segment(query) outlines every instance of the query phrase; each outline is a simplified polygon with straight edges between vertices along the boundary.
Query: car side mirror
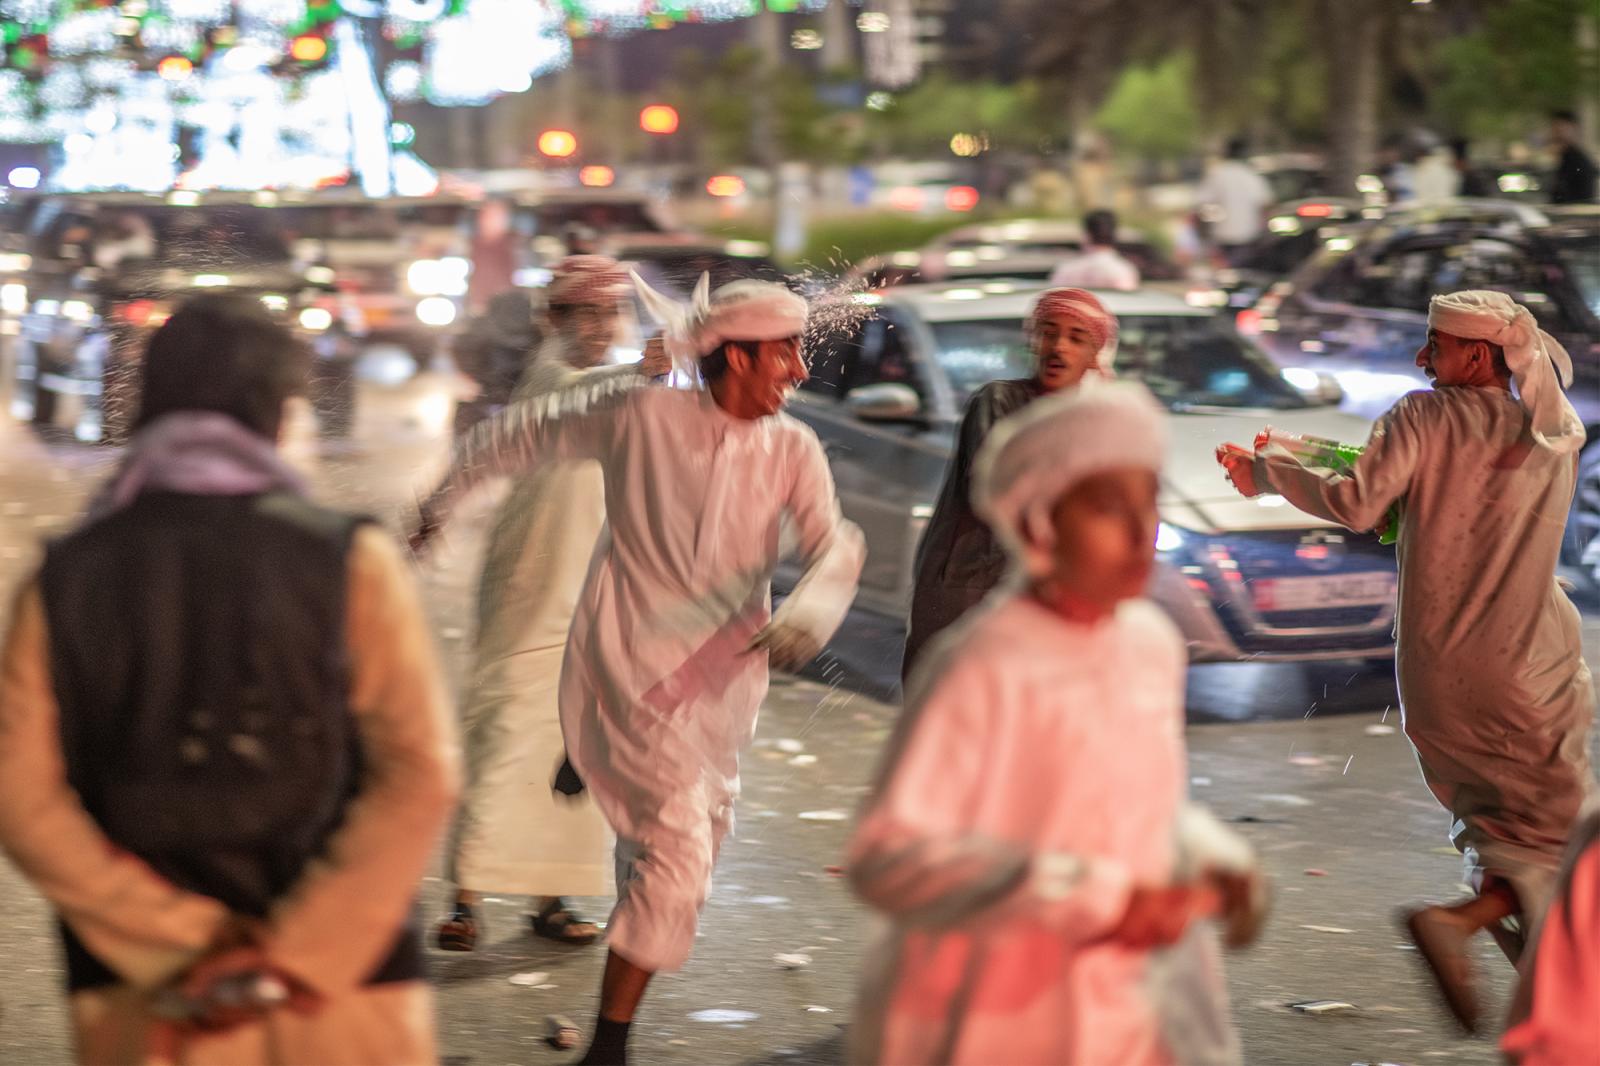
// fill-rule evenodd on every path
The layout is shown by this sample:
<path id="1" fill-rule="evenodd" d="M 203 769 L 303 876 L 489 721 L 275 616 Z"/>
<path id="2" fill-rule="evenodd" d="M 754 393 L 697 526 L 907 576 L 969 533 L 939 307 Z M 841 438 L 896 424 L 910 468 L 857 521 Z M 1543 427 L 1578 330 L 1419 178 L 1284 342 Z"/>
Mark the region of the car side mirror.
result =
<path id="1" fill-rule="evenodd" d="M 920 416 L 922 408 L 919 396 L 910 386 L 894 383 L 881 383 L 852 389 L 845 395 L 845 402 L 849 410 L 862 421 L 890 422 L 914 420 Z"/>

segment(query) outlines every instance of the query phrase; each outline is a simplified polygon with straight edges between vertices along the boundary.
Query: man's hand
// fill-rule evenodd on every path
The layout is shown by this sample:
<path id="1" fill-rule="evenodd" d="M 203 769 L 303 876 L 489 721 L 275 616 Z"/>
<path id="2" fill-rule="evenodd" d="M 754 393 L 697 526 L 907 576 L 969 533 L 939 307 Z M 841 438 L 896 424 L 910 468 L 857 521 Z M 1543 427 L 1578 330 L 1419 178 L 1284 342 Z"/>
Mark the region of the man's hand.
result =
<path id="1" fill-rule="evenodd" d="M 641 361 L 639 365 L 640 371 L 644 376 L 652 378 L 660 377 L 671 373 L 674 368 L 672 359 L 666 351 L 663 337 L 657 336 L 646 342 Z"/>
<path id="2" fill-rule="evenodd" d="M 1247 872 L 1210 871 L 1203 880 L 1216 892 L 1220 907 L 1223 943 L 1230 949 L 1246 948 L 1258 938 L 1264 926 L 1269 909 L 1267 883 L 1258 869 Z"/>
<path id="3" fill-rule="evenodd" d="M 1253 452 L 1235 444 L 1227 443 L 1219 446 L 1216 452 L 1217 461 L 1224 467 L 1229 481 L 1241 495 L 1249 498 L 1261 495 L 1262 491 L 1256 483 L 1255 474 L 1255 456 Z"/>
<path id="4" fill-rule="evenodd" d="M 287 1007 L 305 1013 L 315 1011 L 322 1003 L 321 997 L 270 961 L 263 949 L 253 944 L 224 948 L 202 959 L 183 976 L 178 987 L 183 997 L 192 1002 L 212 1002 L 204 1014 L 188 1019 L 186 1024 L 195 1028 L 214 1031 L 231 1028 L 254 1021 L 273 1008 L 247 1004 L 234 1004 L 215 1001 L 216 986 L 225 980 L 253 975 L 275 979 L 288 990 Z"/>
<path id="5" fill-rule="evenodd" d="M 1111 939 L 1129 948 L 1145 950 L 1171 945 L 1181 938 L 1191 921 L 1217 912 L 1219 903 L 1215 890 L 1190 885 L 1136 886 L 1130 893 L 1126 909 L 1118 925 L 1110 935 Z"/>
<path id="6" fill-rule="evenodd" d="M 754 637 L 750 645 L 750 651 L 765 650 L 769 654 L 769 664 L 783 670 L 796 670 L 806 665 L 819 655 L 823 646 L 813 635 L 802 629 L 780 623 L 772 623 Z"/>

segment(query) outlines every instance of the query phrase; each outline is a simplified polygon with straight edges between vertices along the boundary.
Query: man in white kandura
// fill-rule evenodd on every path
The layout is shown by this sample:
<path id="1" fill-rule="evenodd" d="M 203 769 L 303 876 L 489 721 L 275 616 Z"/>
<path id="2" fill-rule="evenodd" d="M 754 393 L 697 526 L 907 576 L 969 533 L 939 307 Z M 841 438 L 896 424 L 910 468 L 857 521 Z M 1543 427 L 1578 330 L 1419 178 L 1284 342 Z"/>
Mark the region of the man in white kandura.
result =
<path id="1" fill-rule="evenodd" d="M 1539 329 L 1530 311 L 1501 292 L 1464 291 L 1431 300 L 1428 341 L 1416 356 L 1435 388 L 1409 393 L 1378 421 L 1362 454 L 1346 474 L 1309 466 L 1274 444 L 1253 455 L 1231 444 L 1223 460 L 1241 493 L 1276 491 L 1302 510 L 1357 530 L 1371 530 L 1399 500 L 1399 593 L 1396 664 L 1406 734 L 1415 747 L 1426 784 L 1453 816 L 1452 841 L 1463 854 L 1477 895 L 1458 905 L 1426 907 L 1408 916 L 1409 929 L 1458 1019 L 1471 1030 L 1481 1014 L 1467 949 L 1472 935 L 1487 928 L 1514 962 L 1548 905 L 1571 827 L 1593 785 L 1587 741 L 1595 707 L 1591 675 L 1583 660 L 1579 614 L 1554 574 L 1574 488 L 1584 428 L 1562 390 L 1571 377 L 1571 361 L 1557 341 Z"/>
<path id="2" fill-rule="evenodd" d="M 559 696 L 563 733 L 571 763 L 617 835 L 618 902 L 608 927 L 609 947 L 599 1018 L 585 1063 L 626 1063 L 628 1025 L 653 973 L 680 968 L 690 953 L 719 845 L 732 826 L 740 750 L 749 742 L 768 682 L 769 663 L 791 668 L 814 658 L 848 611 L 865 553 L 859 531 L 841 517 L 825 454 L 812 431 L 780 412 L 791 390 L 808 377 L 800 346 L 808 311 L 805 301 L 777 284 L 734 281 L 709 298 L 704 277 L 689 308 L 672 308 L 668 349 L 677 359 L 697 361 L 705 389 L 640 388 L 642 377 L 625 377 L 524 401 L 473 432 L 445 481 L 424 506 L 413 545 L 424 545 L 462 494 L 486 478 L 554 460 L 595 459 L 603 470 L 608 529 L 596 551 L 569 636 Z M 792 524 L 805 573 L 776 614 L 770 609 L 770 585 L 786 520 Z M 668 302 L 640 285 L 647 304 L 664 311 Z"/>
<path id="3" fill-rule="evenodd" d="M 563 897 L 610 894 L 612 839 L 600 812 L 586 796 L 558 797 L 550 782 L 563 758 L 557 696 L 567 636 L 594 549 L 605 522 L 604 486 L 599 465 L 589 462 L 548 464 L 518 479 L 495 517 L 480 582 L 475 662 L 462 716 L 469 782 L 454 839 L 449 876 L 458 888 L 454 906 L 437 931 L 438 945 L 444 950 L 471 951 L 480 936 L 479 894 L 531 895 L 533 933 L 570 944 L 589 944 L 599 937 L 599 927 L 572 914 Z M 615 376 L 649 377 L 671 369 L 664 355 L 634 364 L 600 366 L 616 339 L 630 281 L 615 260 L 600 256 L 573 256 L 560 263 L 545 293 L 549 329 L 512 399 L 526 400 Z"/>

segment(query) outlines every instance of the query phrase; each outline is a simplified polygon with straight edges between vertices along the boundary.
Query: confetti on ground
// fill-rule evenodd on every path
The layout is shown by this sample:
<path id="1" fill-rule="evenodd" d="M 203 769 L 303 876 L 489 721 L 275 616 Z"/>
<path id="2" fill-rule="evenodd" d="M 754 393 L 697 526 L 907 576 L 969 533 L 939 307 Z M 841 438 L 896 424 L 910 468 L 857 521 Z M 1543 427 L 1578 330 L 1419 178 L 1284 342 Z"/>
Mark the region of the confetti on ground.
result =
<path id="1" fill-rule="evenodd" d="M 1261 794 L 1256 797 L 1266 802 L 1295 807 L 1308 807 L 1313 805 L 1311 801 L 1300 796 L 1292 794 Z"/>
<path id="2" fill-rule="evenodd" d="M 790 754 L 794 754 L 804 751 L 804 745 L 800 740 L 786 738 L 776 741 L 775 746 L 781 751 Z"/>
<path id="3" fill-rule="evenodd" d="M 1288 761 L 1294 765 L 1312 767 L 1319 767 L 1325 764 L 1326 760 L 1322 757 L 1314 755 L 1307 755 L 1303 754 L 1290 756 Z"/>
<path id="4" fill-rule="evenodd" d="M 811 955 L 803 952 L 795 952 L 791 953 L 776 953 L 773 957 L 773 961 L 781 968 L 787 970 L 794 970 L 803 969 L 811 965 L 813 959 Z"/>
<path id="5" fill-rule="evenodd" d="M 1384 736 L 1393 735 L 1396 731 L 1395 727 L 1390 726 L 1383 724 L 1374 724 L 1366 727 L 1364 731 L 1368 736 Z"/>
<path id="6" fill-rule="evenodd" d="M 762 895 L 751 898 L 749 902 L 759 905 L 768 906 L 780 906 L 788 904 L 791 901 L 786 897 L 771 895 Z"/>
<path id="7" fill-rule="evenodd" d="M 839 865 L 828 865 L 823 867 L 823 872 L 831 876 L 842 876 L 845 872 L 843 867 Z"/>
<path id="8" fill-rule="evenodd" d="M 1331 934 L 1352 934 L 1356 931 L 1347 928 L 1312 924 L 1304 924 L 1299 927 L 1305 930 Z"/>
<path id="9" fill-rule="evenodd" d="M 1291 1003 L 1286 1005 L 1291 1009 L 1301 1013 L 1314 1014 L 1354 1011 L 1358 1009 L 1353 1004 L 1341 1001 L 1325 1000 L 1318 1000 Z"/>
<path id="10" fill-rule="evenodd" d="M 848 820 L 849 816 L 848 812 L 836 809 L 809 811 L 800 813 L 798 817 L 803 820 L 826 822 L 836 822 Z"/>
<path id="11" fill-rule="evenodd" d="M 815 765 L 818 761 L 817 756 L 808 754 L 800 754 L 794 756 L 788 760 L 789 765 L 799 767 L 810 766 Z"/>
<path id="12" fill-rule="evenodd" d="M 712 1008 L 693 1012 L 688 1016 L 693 1020 L 706 1023 L 717 1024 L 730 1024 L 745 1023 L 759 1019 L 759 1013 L 744 1010 L 723 1008 Z"/>
<path id="13" fill-rule="evenodd" d="M 549 972 L 536 971 L 516 974 L 509 977 L 508 981 L 513 985 L 521 987 L 537 987 L 548 982 Z"/>
<path id="14" fill-rule="evenodd" d="M 828 1007 L 819 1005 L 809 1005 L 804 1008 L 807 1013 L 831 1013 L 832 1009 Z"/>
<path id="15" fill-rule="evenodd" d="M 1191 777 L 1191 785 L 1197 787 L 1206 787 L 1211 786 L 1213 782 L 1211 778 L 1207 777 Z"/>
<path id="16" fill-rule="evenodd" d="M 565 1050 L 574 1048 L 582 1035 L 576 1024 L 564 1015 L 552 1014 L 545 1017 L 546 1040 L 553 1047 Z"/>
<path id="17" fill-rule="evenodd" d="M 1325 870 L 1317 868 L 1307 868 L 1304 872 L 1306 876 L 1317 877 L 1324 877 L 1328 876 L 1328 872 Z"/>

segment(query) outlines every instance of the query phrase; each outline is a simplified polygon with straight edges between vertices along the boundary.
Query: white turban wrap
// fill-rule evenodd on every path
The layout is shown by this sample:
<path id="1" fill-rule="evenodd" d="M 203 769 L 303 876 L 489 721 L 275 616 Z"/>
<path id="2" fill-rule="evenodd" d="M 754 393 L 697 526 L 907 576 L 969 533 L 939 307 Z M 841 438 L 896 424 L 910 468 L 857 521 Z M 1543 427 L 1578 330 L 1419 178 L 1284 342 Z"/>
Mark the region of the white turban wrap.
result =
<path id="1" fill-rule="evenodd" d="M 1051 569 L 1055 534 L 1051 515 L 1059 499 L 1086 477 L 1112 469 L 1134 467 L 1160 472 L 1168 446 L 1167 416 L 1143 384 L 1116 380 L 1093 389 L 1074 390 L 1042 397 L 994 427 L 980 451 L 975 465 L 973 499 L 975 511 L 992 527 L 998 539 L 1030 576 L 1039 576 Z"/>
<path id="2" fill-rule="evenodd" d="M 652 289 L 635 273 L 630 274 L 646 310 L 663 328 L 666 350 L 677 364 L 687 369 L 728 341 L 762 341 L 787 339 L 804 333 L 808 312 L 807 301 L 779 284 L 754 280 L 736 280 L 711 293 L 709 274 L 702 274 L 688 303 L 680 303 Z"/>
<path id="3" fill-rule="evenodd" d="M 1467 340 L 1481 340 L 1501 346 L 1521 403 L 1528 415 L 1535 442 L 1562 453 L 1576 452 L 1586 440 L 1582 423 L 1563 390 L 1573 382 L 1571 357 L 1557 340 L 1539 328 L 1531 312 L 1502 292 L 1473 290 L 1432 297 L 1428 319 L 1429 329 Z"/>

